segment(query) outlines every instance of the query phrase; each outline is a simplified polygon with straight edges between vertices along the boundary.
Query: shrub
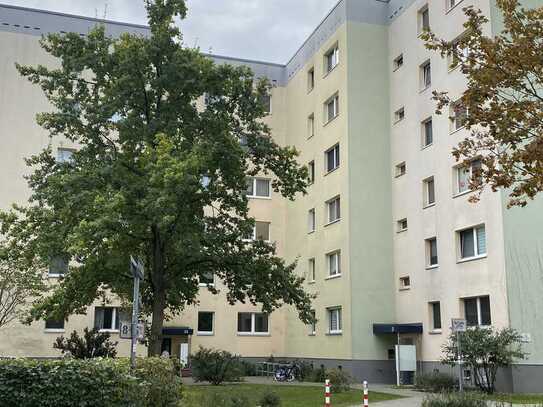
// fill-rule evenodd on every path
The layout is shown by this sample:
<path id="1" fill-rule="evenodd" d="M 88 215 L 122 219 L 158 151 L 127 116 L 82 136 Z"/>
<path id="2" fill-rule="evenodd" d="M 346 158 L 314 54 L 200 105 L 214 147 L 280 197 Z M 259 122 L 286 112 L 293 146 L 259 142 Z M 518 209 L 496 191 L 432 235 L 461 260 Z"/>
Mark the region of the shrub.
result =
<path id="1" fill-rule="evenodd" d="M 61 350 L 62 354 L 71 356 L 77 359 L 84 359 L 102 357 L 106 357 L 114 358 L 117 353 L 116 347 L 118 343 L 110 341 L 110 334 L 106 332 L 99 332 L 96 328 L 89 331 L 86 327 L 82 337 L 75 331 L 73 331 L 68 339 L 63 336 L 58 337 L 53 345 L 53 348 Z"/>
<path id="2" fill-rule="evenodd" d="M 314 377 L 315 371 L 313 365 L 313 364 L 306 362 L 301 361 L 303 362 L 297 362 L 297 364 L 299 368 L 297 371 L 297 375 L 296 379 L 301 382 L 309 380 L 310 382 Z"/>
<path id="3" fill-rule="evenodd" d="M 455 378 L 451 375 L 439 372 L 433 372 L 435 373 L 421 374 L 417 374 L 415 381 L 415 387 L 421 390 L 435 393 L 440 392 L 450 392 L 456 388 L 457 382 Z"/>
<path id="4" fill-rule="evenodd" d="M 246 376 L 257 376 L 257 368 L 256 364 L 253 363 L 248 361 L 242 360 L 241 362 L 241 366 L 243 371 L 243 375 Z"/>
<path id="5" fill-rule="evenodd" d="M 476 393 L 444 393 L 446 394 L 427 396 L 423 402 L 422 407 L 488 407 L 485 397 Z"/>
<path id="6" fill-rule="evenodd" d="M 226 351 L 222 351 L 200 347 L 197 353 L 192 356 L 192 369 L 193 377 L 196 382 L 207 381 L 214 385 L 219 385 L 224 382 L 228 382 L 241 381 L 243 374 L 243 370 L 239 356 L 234 355 Z"/>
<path id="7" fill-rule="evenodd" d="M 342 370 L 338 369 L 331 369 L 326 371 L 326 377 L 330 380 L 331 388 L 332 393 L 339 393 L 350 390 L 350 386 L 353 381 L 350 375 Z"/>
<path id="8" fill-rule="evenodd" d="M 324 383 L 326 379 L 326 371 L 323 364 L 319 368 L 314 370 L 312 375 L 310 381 L 317 383 Z"/>
<path id="9" fill-rule="evenodd" d="M 181 398 L 180 380 L 173 372 L 173 365 L 167 360 L 151 359 L 139 359 L 137 368 L 133 376 L 130 372 L 128 359 L 106 359 L 96 358 L 92 359 L 34 360 L 24 360 L 20 359 L 0 361 L 0 405 L 5 406 L 32 407 L 69 407 L 78 406 L 111 407 L 129 406 L 142 407 L 169 407 L 177 404 Z"/>
<path id="10" fill-rule="evenodd" d="M 267 391 L 261 398 L 259 402 L 260 407 L 280 407 L 281 405 L 281 400 L 279 396 L 275 393 L 271 391 Z"/>

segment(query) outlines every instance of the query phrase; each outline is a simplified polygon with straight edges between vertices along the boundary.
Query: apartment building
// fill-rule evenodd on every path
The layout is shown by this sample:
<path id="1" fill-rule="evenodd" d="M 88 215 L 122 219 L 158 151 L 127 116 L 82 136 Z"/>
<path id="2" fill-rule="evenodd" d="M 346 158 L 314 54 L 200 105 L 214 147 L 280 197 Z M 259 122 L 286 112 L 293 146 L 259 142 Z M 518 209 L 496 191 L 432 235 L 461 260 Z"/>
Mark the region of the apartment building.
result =
<path id="1" fill-rule="evenodd" d="M 500 15 L 493 0 L 340 0 L 287 64 L 283 65 L 212 55 L 215 62 L 250 66 L 258 77 L 268 77 L 273 84 L 268 122 L 279 145 L 294 145 L 301 153 L 299 162 L 309 166 L 312 183 L 306 195 L 288 203 L 272 192 L 267 177 L 256 177 L 248 183 L 251 212 L 257 222 L 254 237 L 277 242 L 279 254 L 290 261 L 299 259 L 298 272 L 306 278 L 307 291 L 319 294 L 313 305 L 318 322 L 311 327 L 301 323 L 292 309 L 284 308 L 267 316 L 251 305 L 228 306 L 223 295 L 210 295 L 205 285 L 221 283 L 213 280 L 203 281 L 199 306 L 166 323 L 164 349 L 185 360 L 199 345 L 224 349 L 258 360 L 269 357 L 302 359 L 332 367 L 341 366 L 358 378 L 382 383 L 395 381 L 394 344 L 416 345 L 418 372 L 445 368 L 439 364 L 441 347 L 449 335 L 451 318 L 466 318 L 469 326 L 513 327 L 523 334 L 528 358 L 500 375 L 501 390 L 534 392 L 543 390 L 542 270 L 540 264 L 543 205 L 538 199 L 522 209 L 506 209 L 507 193 L 485 191 L 477 204 L 470 203 L 469 181 L 477 162 L 459 166 L 450 153 L 454 145 L 468 135 L 461 121 L 466 112 L 458 104 L 448 114 L 436 115 L 431 91 L 444 90 L 459 98 L 467 82 L 447 59 L 425 49 L 419 33 L 428 26 L 440 37 L 452 40 L 463 35 L 464 6 L 474 5 L 491 18 L 485 32 L 490 35 L 501 31 Z M 10 6 L 0 6 L 0 127 L 0 163 L 0 207 L 6 208 L 13 202 L 24 202 L 29 194 L 22 176 L 28 172 L 22 159 L 50 144 L 63 160 L 75 146 L 53 138 L 35 124 L 35 113 L 49 109 L 40 89 L 28 83 L 15 72 L 14 64 L 56 64 L 39 48 L 39 36 L 51 32 L 78 32 L 83 36 L 97 23 L 104 24 L 111 35 L 130 32 L 146 35 L 146 27 Z M 96 302 L 85 315 L 62 321 L 37 322 L 30 326 L 13 325 L 0 331 L 0 356 L 57 357 L 51 345 L 59 334 L 94 326 L 118 336 L 122 312 L 117 308 Z M 61 265 L 51 265 L 51 282 L 62 273 Z M 119 339 L 120 354 L 128 352 L 128 340 Z M 526 1 L 527 7 L 543 6 L 543 0 Z"/>

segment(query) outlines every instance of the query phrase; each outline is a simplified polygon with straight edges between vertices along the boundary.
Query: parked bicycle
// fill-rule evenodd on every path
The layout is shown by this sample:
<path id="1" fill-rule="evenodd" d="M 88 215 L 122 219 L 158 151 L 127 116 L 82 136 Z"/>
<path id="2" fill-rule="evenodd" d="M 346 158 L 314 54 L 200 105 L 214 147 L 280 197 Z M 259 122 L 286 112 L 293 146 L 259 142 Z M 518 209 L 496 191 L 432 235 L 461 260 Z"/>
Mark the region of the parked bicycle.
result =
<path id="1" fill-rule="evenodd" d="M 300 374 L 300 367 L 295 363 L 291 363 L 291 364 L 283 366 L 278 367 L 275 372 L 274 376 L 274 380 L 280 382 L 291 382 L 295 380 Z"/>

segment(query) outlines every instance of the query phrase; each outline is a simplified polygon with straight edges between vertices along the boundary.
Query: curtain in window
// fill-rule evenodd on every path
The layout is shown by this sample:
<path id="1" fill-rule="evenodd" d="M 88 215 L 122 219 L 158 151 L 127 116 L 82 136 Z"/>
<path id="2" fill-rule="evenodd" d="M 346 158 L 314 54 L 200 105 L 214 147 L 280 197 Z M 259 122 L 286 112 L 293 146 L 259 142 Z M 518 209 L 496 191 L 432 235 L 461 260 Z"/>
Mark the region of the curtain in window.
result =
<path id="1" fill-rule="evenodd" d="M 339 329 L 339 310 L 331 310 L 329 311 L 330 317 L 330 330 L 331 332 L 340 330 Z"/>
<path id="2" fill-rule="evenodd" d="M 477 251 L 479 255 L 486 254 L 486 233 L 485 228 L 486 227 L 482 226 L 476 229 L 477 239 Z"/>
<path id="3" fill-rule="evenodd" d="M 257 179 L 256 182 L 256 196 L 263 197 L 269 197 L 270 195 L 270 182 L 269 180 L 261 179 Z"/>
<path id="4" fill-rule="evenodd" d="M 245 192 L 247 196 L 253 196 L 254 194 L 254 179 L 252 178 L 248 178 L 246 179 L 247 187 Z"/>
<path id="5" fill-rule="evenodd" d="M 461 246 L 461 258 L 467 258 L 475 256 L 474 238 L 473 229 L 463 230 L 460 234 Z"/>
<path id="6" fill-rule="evenodd" d="M 268 241 L 270 237 L 269 234 L 269 230 L 270 224 L 266 222 L 255 222 L 256 234 L 256 238 L 257 240 L 261 240 Z"/>
<path id="7" fill-rule="evenodd" d="M 100 307 L 95 307 L 95 311 L 94 328 L 97 329 L 103 329 L 104 325 L 104 308 Z"/>
<path id="8" fill-rule="evenodd" d="M 461 166 L 463 167 L 458 168 L 458 192 L 461 193 L 466 191 L 469 190 L 470 186 L 470 182 L 471 174 L 470 168 L 466 166 Z"/>

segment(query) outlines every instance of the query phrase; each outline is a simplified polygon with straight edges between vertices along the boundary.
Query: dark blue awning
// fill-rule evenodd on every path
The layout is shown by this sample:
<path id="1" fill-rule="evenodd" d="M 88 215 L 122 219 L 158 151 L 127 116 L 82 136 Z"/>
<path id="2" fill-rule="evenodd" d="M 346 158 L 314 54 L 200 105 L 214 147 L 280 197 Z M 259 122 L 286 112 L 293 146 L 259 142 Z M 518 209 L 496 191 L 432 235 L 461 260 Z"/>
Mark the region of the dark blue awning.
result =
<path id="1" fill-rule="evenodd" d="M 162 331 L 163 336 L 164 335 L 170 336 L 185 335 L 193 335 L 193 329 L 186 327 L 164 327 Z"/>
<path id="2" fill-rule="evenodd" d="M 423 333 L 423 323 L 411 323 L 409 324 L 373 324 L 373 332 L 375 335 L 390 334 L 398 334 L 398 333 L 402 334 L 415 333 L 419 334 Z"/>

